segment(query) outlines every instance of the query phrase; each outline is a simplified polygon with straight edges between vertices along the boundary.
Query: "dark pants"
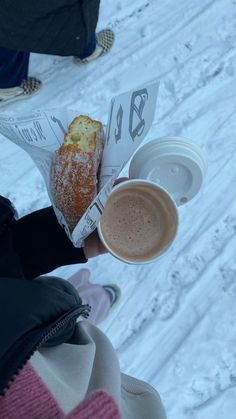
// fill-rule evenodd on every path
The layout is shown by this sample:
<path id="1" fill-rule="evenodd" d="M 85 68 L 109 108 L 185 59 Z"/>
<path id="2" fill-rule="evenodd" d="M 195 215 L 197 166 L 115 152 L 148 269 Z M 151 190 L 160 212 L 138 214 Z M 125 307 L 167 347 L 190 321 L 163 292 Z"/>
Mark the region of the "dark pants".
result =
<path id="1" fill-rule="evenodd" d="M 29 57 L 30 53 L 12 51 L 4 48 L 0 48 L 0 88 L 8 88 L 18 86 L 20 85 L 23 79 L 27 78 L 28 73 Z"/>
<path id="2" fill-rule="evenodd" d="M 95 33 L 94 33 L 89 43 L 84 50 L 82 54 L 81 54 L 77 56 L 81 59 L 83 59 L 87 57 L 93 53 L 96 47 L 96 37 Z"/>
<path id="3" fill-rule="evenodd" d="M 18 51 L 14 51 L 0 47 L 0 88 L 7 88 L 19 86 L 23 80 L 27 78 L 28 74 L 29 60 L 30 53 L 22 52 Z M 91 39 L 90 43 L 86 47 L 81 55 L 79 55 L 79 58 L 83 59 L 87 57 L 92 54 L 95 49 L 96 45 L 96 38 L 95 33 Z"/>

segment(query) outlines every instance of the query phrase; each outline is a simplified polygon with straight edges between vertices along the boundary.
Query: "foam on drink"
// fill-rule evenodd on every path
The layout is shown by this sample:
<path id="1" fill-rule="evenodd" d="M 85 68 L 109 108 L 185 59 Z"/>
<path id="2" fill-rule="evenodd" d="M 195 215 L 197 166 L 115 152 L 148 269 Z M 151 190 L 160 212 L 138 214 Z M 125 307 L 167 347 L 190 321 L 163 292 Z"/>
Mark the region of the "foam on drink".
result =
<path id="1" fill-rule="evenodd" d="M 176 222 L 173 223 L 173 217 L 177 218 L 174 211 L 167 200 L 165 193 L 161 190 L 157 197 L 156 189 L 151 185 L 134 184 L 122 187 L 113 192 L 108 200 L 101 219 L 101 228 L 103 236 L 107 244 L 110 248 L 117 256 L 131 261 L 146 260 L 150 259 L 162 251 L 169 243 L 176 230 Z"/>

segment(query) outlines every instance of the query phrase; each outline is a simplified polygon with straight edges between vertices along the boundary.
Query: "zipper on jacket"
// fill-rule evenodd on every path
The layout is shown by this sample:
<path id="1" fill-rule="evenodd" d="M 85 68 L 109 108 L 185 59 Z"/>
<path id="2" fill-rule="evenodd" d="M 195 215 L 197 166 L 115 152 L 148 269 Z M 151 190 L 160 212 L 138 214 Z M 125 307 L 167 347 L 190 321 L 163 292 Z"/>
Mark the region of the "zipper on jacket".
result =
<path id="1" fill-rule="evenodd" d="M 72 320 L 76 320 L 79 316 L 83 316 L 84 318 L 88 318 L 91 310 L 91 306 L 87 304 L 85 305 L 81 305 L 77 308 L 71 310 L 71 312 L 67 313 L 63 319 L 59 320 L 52 326 L 47 331 L 31 349 L 26 355 L 25 358 L 15 373 L 0 393 L 1 396 L 4 395 L 5 391 L 10 388 L 10 386 L 27 362 L 31 357 L 40 347 L 46 343 L 52 338 L 63 328 Z"/>
<path id="2" fill-rule="evenodd" d="M 52 338 L 68 323 L 72 320 L 76 320 L 79 316 L 83 316 L 84 318 L 88 318 L 91 310 L 91 308 L 87 303 L 86 305 L 82 305 L 78 308 L 73 310 L 72 312 L 67 314 L 63 319 L 58 321 L 55 325 L 51 327 L 49 331 L 47 331 L 43 338 L 41 340 L 38 344 L 35 350 L 35 351 L 50 340 Z"/>

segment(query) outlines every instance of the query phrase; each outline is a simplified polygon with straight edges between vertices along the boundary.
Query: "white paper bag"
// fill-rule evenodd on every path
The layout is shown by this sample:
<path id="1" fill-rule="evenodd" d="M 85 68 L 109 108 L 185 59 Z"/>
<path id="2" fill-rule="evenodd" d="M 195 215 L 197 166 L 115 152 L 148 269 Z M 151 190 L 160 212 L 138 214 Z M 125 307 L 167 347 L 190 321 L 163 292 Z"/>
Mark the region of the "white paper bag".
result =
<path id="1" fill-rule="evenodd" d="M 78 111 L 67 109 L 37 110 L 25 115 L 0 115 L 0 133 L 25 150 L 31 157 L 40 171 L 45 181 L 49 196 L 59 223 L 65 230 L 68 236 L 76 247 L 81 247 L 85 238 L 96 228 L 115 180 L 136 149 L 142 142 L 151 126 L 154 117 L 159 83 L 155 81 L 139 88 L 122 94 L 112 99 L 110 109 L 100 174 L 98 194 L 76 226 L 71 234 L 64 216 L 55 205 L 50 186 L 50 176 L 55 152 L 63 142 L 66 131 L 75 116 L 86 114 L 86 110 Z"/>

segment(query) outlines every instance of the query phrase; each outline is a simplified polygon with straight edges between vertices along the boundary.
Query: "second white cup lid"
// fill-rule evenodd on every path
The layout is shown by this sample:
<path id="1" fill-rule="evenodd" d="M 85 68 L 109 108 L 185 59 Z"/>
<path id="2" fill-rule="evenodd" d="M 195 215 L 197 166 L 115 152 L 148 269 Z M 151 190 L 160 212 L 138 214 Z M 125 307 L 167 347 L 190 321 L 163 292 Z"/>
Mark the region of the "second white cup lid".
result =
<path id="1" fill-rule="evenodd" d="M 207 169 L 207 161 L 205 156 L 201 149 L 190 140 L 182 137 L 161 137 L 146 144 L 137 151 L 133 157 L 130 164 L 129 174 L 130 178 L 134 178 L 145 179 L 153 181 L 160 185 L 168 191 L 178 206 L 182 205 L 190 200 L 199 192 Z"/>

